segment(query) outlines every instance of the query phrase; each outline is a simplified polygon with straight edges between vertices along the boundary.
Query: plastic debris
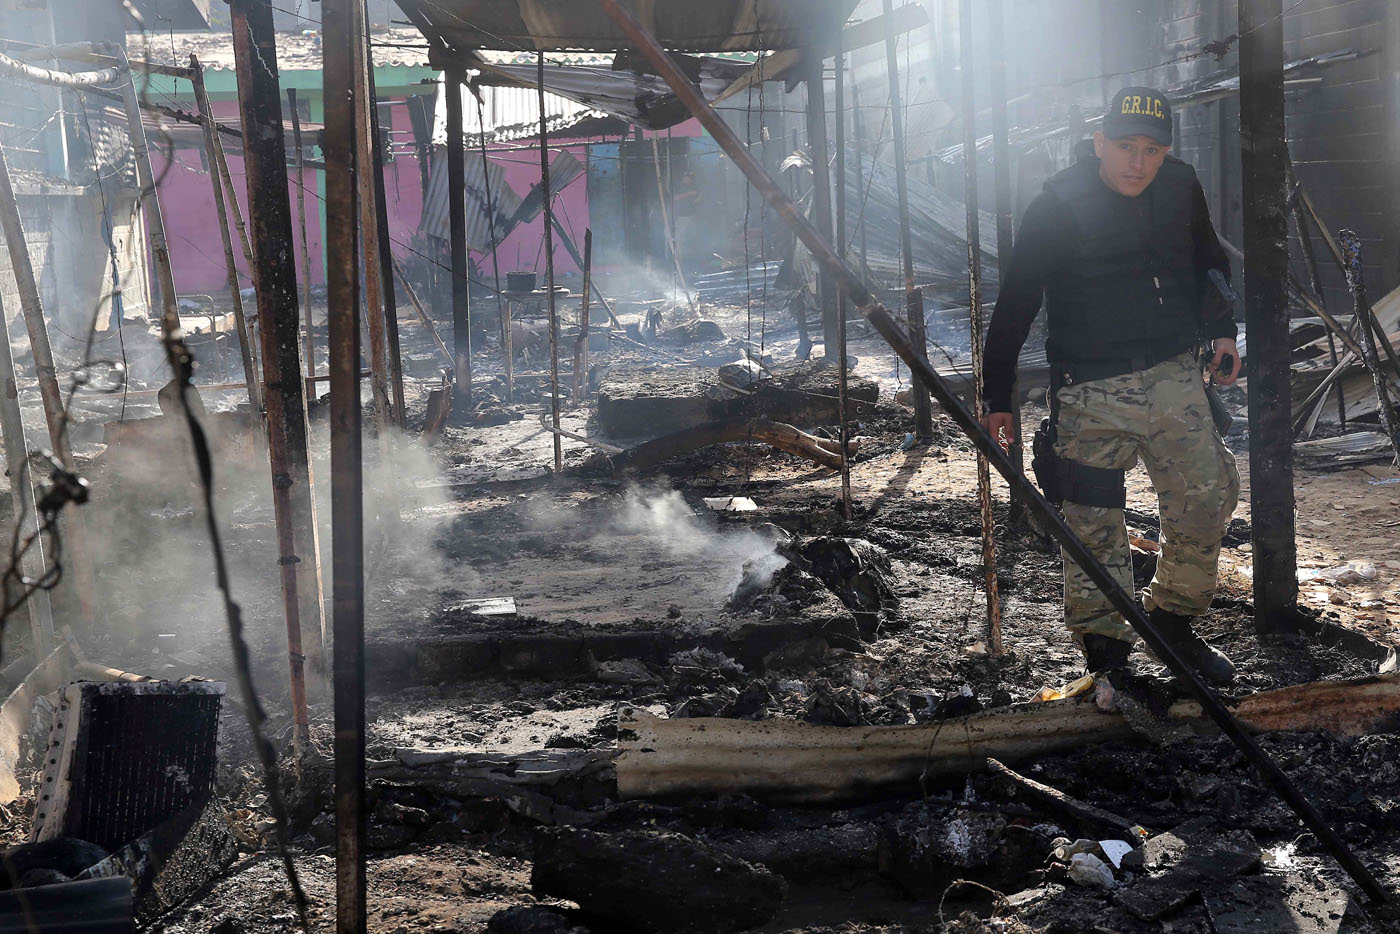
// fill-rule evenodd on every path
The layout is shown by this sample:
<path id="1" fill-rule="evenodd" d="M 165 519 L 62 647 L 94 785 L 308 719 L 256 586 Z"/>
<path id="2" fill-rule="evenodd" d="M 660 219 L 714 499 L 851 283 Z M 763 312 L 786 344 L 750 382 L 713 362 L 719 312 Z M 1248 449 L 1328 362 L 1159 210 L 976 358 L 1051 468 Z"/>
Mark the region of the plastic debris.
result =
<path id="1" fill-rule="evenodd" d="M 1109 867 L 1102 859 L 1090 853 L 1077 853 L 1070 857 L 1068 875 L 1071 880 L 1082 886 L 1115 889 L 1117 884 Z"/>
<path id="2" fill-rule="evenodd" d="M 1032 699 L 1033 702 L 1043 702 L 1063 699 L 1077 696 L 1088 692 L 1094 687 L 1095 681 L 1092 675 L 1085 675 L 1058 688 L 1047 686 L 1043 687 Z"/>
<path id="3" fill-rule="evenodd" d="M 1053 855 L 1056 860 L 1067 861 L 1076 855 L 1088 853 L 1098 856 L 1101 852 L 1098 841 L 1082 838 L 1071 842 L 1064 838 L 1058 838 L 1052 842 L 1053 850 Z"/>
<path id="4" fill-rule="evenodd" d="M 900 446 L 900 451 L 909 451 L 915 446 L 916 440 L 915 434 L 911 432 L 907 433 Z"/>
<path id="5" fill-rule="evenodd" d="M 1111 839 L 1099 841 L 1099 848 L 1112 864 L 1115 869 L 1121 868 L 1122 858 L 1134 848 L 1127 841 Z"/>
<path id="6" fill-rule="evenodd" d="M 1377 580 L 1378 574 L 1375 565 L 1369 562 L 1349 562 L 1343 565 L 1322 569 L 1299 569 L 1298 578 L 1300 582 L 1319 581 L 1341 585 L 1362 583 Z"/>

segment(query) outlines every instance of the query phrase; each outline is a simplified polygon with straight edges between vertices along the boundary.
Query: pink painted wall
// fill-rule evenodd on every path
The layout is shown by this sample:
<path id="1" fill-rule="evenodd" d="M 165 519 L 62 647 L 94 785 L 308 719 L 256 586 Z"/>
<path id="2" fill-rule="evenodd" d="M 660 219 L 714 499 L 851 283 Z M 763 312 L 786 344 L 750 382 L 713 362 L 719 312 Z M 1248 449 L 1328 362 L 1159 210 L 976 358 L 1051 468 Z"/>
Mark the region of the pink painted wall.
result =
<path id="1" fill-rule="evenodd" d="M 182 295 L 224 291 L 228 287 L 210 175 L 201 167 L 199 151 L 190 149 L 177 150 L 171 162 L 153 146 L 152 155 L 177 289 Z M 386 201 L 393 252 L 401 261 L 409 258 L 423 208 L 417 158 L 400 153 L 385 169 Z M 514 229 L 498 250 L 502 277 L 511 270 L 535 270 L 544 277 L 543 245 L 544 215 Z M 491 158 L 504 166 L 506 183 L 523 197 L 540 178 L 539 149 L 526 141 L 492 146 Z M 582 252 L 584 232 L 589 223 L 586 175 L 582 175 L 557 194 L 554 201 L 556 215 Z M 324 284 L 320 189 L 320 169 L 306 171 L 306 227 L 311 248 L 312 284 Z M 247 218 L 246 185 L 242 157 L 228 155 L 229 168 L 241 209 Z M 289 193 L 299 281 L 302 245 L 296 211 L 297 179 L 295 170 L 289 170 Z M 556 276 L 568 276 L 581 272 L 555 237 L 554 252 Z M 396 140 L 411 139 L 411 127 L 406 107 L 390 107 Z M 588 140 L 551 140 L 551 150 L 566 149 L 586 166 Z M 239 117 L 237 102 L 215 103 L 214 114 L 222 123 L 237 125 Z M 693 120 L 672 129 L 671 136 L 699 136 L 702 131 L 698 121 Z M 236 238 L 233 249 L 243 288 L 252 285 Z M 489 283 L 492 272 L 490 254 L 471 254 Z M 643 135 L 666 137 L 665 131 Z"/>

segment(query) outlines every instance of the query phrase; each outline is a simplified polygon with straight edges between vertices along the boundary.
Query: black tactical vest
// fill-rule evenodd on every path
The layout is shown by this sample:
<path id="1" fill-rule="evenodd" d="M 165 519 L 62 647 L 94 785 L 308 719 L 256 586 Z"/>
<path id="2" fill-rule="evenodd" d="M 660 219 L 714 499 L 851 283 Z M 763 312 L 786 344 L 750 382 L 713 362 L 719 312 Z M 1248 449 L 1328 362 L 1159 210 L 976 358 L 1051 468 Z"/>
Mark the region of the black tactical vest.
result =
<path id="1" fill-rule="evenodd" d="M 1195 173 L 1188 164 L 1169 156 L 1151 185 L 1137 198 L 1128 198 L 1109 189 L 1098 176 L 1098 160 L 1090 156 L 1048 180 L 1044 186 L 1064 205 L 1075 233 L 1065 263 L 1046 287 L 1049 359 L 1063 363 L 1127 360 L 1145 356 L 1159 360 L 1188 348 L 1196 339 L 1199 295 L 1194 245 L 1190 224 Z"/>

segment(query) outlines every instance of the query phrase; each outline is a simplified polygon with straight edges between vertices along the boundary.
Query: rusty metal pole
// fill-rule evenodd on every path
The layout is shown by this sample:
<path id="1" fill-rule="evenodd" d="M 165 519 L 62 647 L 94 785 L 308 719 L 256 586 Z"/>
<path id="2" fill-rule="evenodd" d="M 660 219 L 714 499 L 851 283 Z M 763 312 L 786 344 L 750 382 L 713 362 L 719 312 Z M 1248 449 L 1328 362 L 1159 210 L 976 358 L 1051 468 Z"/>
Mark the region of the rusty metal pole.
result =
<path id="1" fill-rule="evenodd" d="M 312 657 L 323 663 L 324 627 L 314 502 L 298 344 L 299 319 L 285 145 L 272 13 L 268 0 L 232 0 L 230 7 L 243 135 L 248 201 L 257 274 L 255 282 L 261 319 L 268 443 L 281 584 L 286 622 L 296 750 L 300 751 L 309 731 L 303 638 L 309 627 Z"/>
<path id="2" fill-rule="evenodd" d="M 892 0 L 883 0 L 886 60 L 889 91 L 902 257 L 905 283 L 905 309 L 908 332 L 922 355 L 927 354 L 922 290 L 915 287 L 912 237 L 909 214 L 906 159 L 901 92 L 897 60 Z M 915 374 L 911 386 L 915 411 L 917 438 L 924 443 L 932 439 L 932 411 L 927 385 Z"/>
<path id="3" fill-rule="evenodd" d="M 383 156 L 371 49 L 366 50 L 370 111 L 374 200 L 377 223 L 379 262 L 383 285 L 384 324 L 388 362 L 388 375 L 392 397 L 393 411 L 392 423 L 401 428 L 404 424 L 406 407 L 403 382 L 402 357 L 394 282 L 392 247 L 388 223 L 387 200 L 383 175 Z"/>
<path id="4" fill-rule="evenodd" d="M 537 62 L 537 93 L 540 131 L 541 191 L 543 200 L 546 272 L 546 285 L 548 296 L 551 363 L 551 418 L 553 429 L 554 470 L 556 474 L 562 472 L 562 439 L 560 433 L 560 407 L 558 357 L 558 318 L 555 291 L 552 228 L 554 223 L 549 172 L 548 139 L 544 93 L 544 53 L 539 51 Z"/>
<path id="5" fill-rule="evenodd" d="M 192 53 L 189 59 L 196 105 L 200 115 L 208 159 L 217 220 L 219 225 L 232 306 L 234 313 L 249 400 L 253 410 L 262 416 L 264 412 L 263 396 L 253 354 L 252 339 L 247 326 L 228 221 L 228 214 L 214 150 L 214 119 L 203 78 L 203 67 Z"/>
<path id="6" fill-rule="evenodd" d="M 36 510 L 28 452 L 18 394 L 6 313 L 0 299 L 0 429 L 10 481 L 13 521 L 22 524 L 13 540 L 20 542 L 33 535 L 34 542 L 19 561 L 19 570 L 29 581 L 43 580 L 48 566 L 40 533 L 42 521 Z M 33 657 L 36 664 L 46 658 L 54 643 L 54 626 L 49 591 L 36 587 L 25 603 L 29 615 Z M 11 577 L 6 575 L 3 583 L 5 607 L 11 605 Z M 16 559 L 12 553 L 8 558 L 12 562 Z"/>
<path id="7" fill-rule="evenodd" d="M 51 445 L 55 455 L 67 471 L 76 472 L 67 429 L 67 422 L 37 283 L 24 236 L 23 226 L 3 149 L 0 149 L 0 228 L 4 234 L 28 335 Z M 85 521 L 74 505 L 65 508 L 62 532 L 67 538 L 65 545 L 83 618 L 89 624 L 96 623 L 101 612 Z"/>
<path id="8" fill-rule="evenodd" d="M 466 238 L 464 137 L 461 95 L 466 76 L 458 65 L 450 64 L 444 70 L 447 119 L 447 158 L 452 300 L 454 330 L 455 382 L 453 397 L 454 410 L 460 414 L 469 412 L 472 406 L 470 330 L 470 303 L 468 269 L 468 247 Z"/>
<path id="9" fill-rule="evenodd" d="M 834 92 L 835 122 L 836 219 L 835 234 L 837 247 L 845 257 L 847 241 L 847 187 L 846 164 L 845 83 L 846 59 L 844 45 L 843 23 L 837 20 L 834 24 L 835 53 L 834 58 L 835 80 Z M 849 456 L 849 430 L 847 404 L 848 381 L 847 340 L 847 301 L 844 290 L 837 290 L 837 320 L 836 341 L 838 364 L 839 439 L 841 451 L 841 465 L 842 515 L 847 520 L 852 519 L 852 504 Z"/>
<path id="10" fill-rule="evenodd" d="M 1289 315 L 1285 287 L 1288 265 L 1286 195 L 1287 156 L 1283 92 L 1283 30 L 1281 0 L 1240 0 L 1239 11 L 1240 95 L 1244 266 L 1248 347 L 1250 509 L 1253 525 L 1253 585 L 1256 629 L 1264 633 L 1291 629 L 1298 599 L 1292 454 Z"/>
<path id="11" fill-rule="evenodd" d="M 813 179 L 813 191 L 811 215 L 819 230 L 828 240 L 832 239 L 833 225 L 824 85 L 823 59 L 820 51 L 814 46 L 803 53 L 806 90 L 806 117 L 808 141 L 811 152 Z M 819 274 L 819 298 L 822 313 L 823 339 L 826 357 L 829 362 L 838 342 L 837 325 L 837 288 L 829 273 L 823 269 Z"/>
<path id="12" fill-rule="evenodd" d="M 296 88 L 288 88 L 286 92 L 291 115 L 294 148 L 296 152 L 298 222 L 301 244 L 303 307 L 302 311 L 303 337 L 303 352 L 307 382 L 307 399 L 312 397 L 312 386 L 310 382 L 316 375 L 314 353 L 311 254 L 307 230 L 305 204 L 306 182 L 303 146 Z"/>
<path id="13" fill-rule="evenodd" d="M 997 251 L 999 283 L 1005 282 L 1013 250 L 1014 230 L 1006 85 L 1006 47 L 1004 29 L 1003 0 L 991 0 L 987 3 L 988 19 L 988 43 L 990 50 L 991 103 L 996 217 L 997 225 Z M 1013 430 L 1016 440 L 1009 451 L 1019 472 L 1024 473 L 1024 460 L 1021 439 L 1021 400 L 1019 378 L 1014 376 L 1012 386 L 1012 401 Z M 1014 494 L 1010 497 L 1009 520 L 1013 524 L 1023 522 L 1024 506 Z M 980 370 L 974 377 L 980 380 Z"/>
<path id="14" fill-rule="evenodd" d="M 365 750 L 364 572 L 362 435 L 360 393 L 359 257 L 355 230 L 358 220 L 356 169 L 357 130 L 354 98 L 362 93 L 357 71 L 364 39 L 361 0 L 323 0 L 322 10 L 325 123 L 323 148 L 326 167 L 326 266 L 330 392 L 330 431 L 333 587 L 336 840 L 336 934 L 364 934 L 367 912 L 366 873 L 367 813 Z"/>
<path id="15" fill-rule="evenodd" d="M 1162 637 L 1134 596 L 1123 589 L 1033 484 L 1015 470 L 1008 456 L 935 370 L 891 314 L 867 288 L 856 271 L 798 211 L 739 138 L 710 105 L 652 35 L 614 0 L 598 0 L 600 6 L 651 64 L 770 205 L 837 280 L 858 309 L 903 361 L 922 377 L 952 419 L 1012 487 L 1017 489 L 1033 514 L 1096 585 L 1229 738 L 1366 893 L 1378 903 L 1387 903 L 1391 897 L 1335 830 L 1220 699 Z"/>
<path id="16" fill-rule="evenodd" d="M 976 142 L 976 119 L 974 65 L 974 39 L 972 0 L 961 0 L 960 19 L 960 56 L 963 112 L 966 227 L 968 263 L 970 333 L 973 377 L 972 386 L 973 412 L 980 414 L 982 410 L 981 382 L 983 329 L 982 320 L 980 231 Z M 987 635 L 990 654 L 996 657 L 1004 654 L 996 563 L 995 522 L 992 506 L 989 465 L 985 455 L 977 456 L 977 488 L 982 530 L 982 551 L 986 604 Z"/>
<path id="17" fill-rule="evenodd" d="M 1395 452 L 1394 464 L 1400 467 L 1400 431 L 1382 372 L 1372 329 L 1363 325 L 1360 329 L 1362 347 L 1365 351 L 1365 361 L 1370 368 L 1376 393 L 1381 424 Z M 1353 296 L 1355 314 L 1358 320 L 1365 322 L 1372 313 L 1364 278 L 1360 239 L 1355 232 L 1349 229 L 1343 229 L 1337 234 L 1347 262 L 1346 279 Z"/>
<path id="18" fill-rule="evenodd" d="M 507 404 L 513 402 L 513 351 L 510 327 L 509 302 L 504 300 L 501 287 L 497 240 L 495 222 L 495 203 L 490 180 L 483 109 L 483 105 L 479 97 L 477 101 L 479 139 L 483 184 L 486 201 L 495 292 L 501 338 L 502 360 Z"/>

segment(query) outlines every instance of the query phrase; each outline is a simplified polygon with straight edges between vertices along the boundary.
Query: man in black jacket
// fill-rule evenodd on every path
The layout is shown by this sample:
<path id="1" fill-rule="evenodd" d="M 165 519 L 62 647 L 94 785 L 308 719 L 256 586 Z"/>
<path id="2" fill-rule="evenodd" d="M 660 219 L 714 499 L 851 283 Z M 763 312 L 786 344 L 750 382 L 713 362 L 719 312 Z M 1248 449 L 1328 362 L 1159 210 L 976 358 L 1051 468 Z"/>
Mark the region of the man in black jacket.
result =
<path id="1" fill-rule="evenodd" d="M 1229 276 L 1229 265 L 1211 224 L 1203 191 L 1190 165 L 1168 155 L 1172 130 L 1170 107 L 1162 94 L 1147 88 L 1126 88 L 1115 96 L 1089 149 L 1085 140 L 1077 164 L 1051 178 L 1026 211 L 988 332 L 984 357 L 985 426 L 1005 444 L 1014 443 L 1011 390 L 1018 354 L 1044 298 L 1047 316 L 1051 416 L 1035 462 L 1037 476 L 1070 525 L 1127 591 L 1134 587 L 1124 516 L 1124 473 L 1141 459 L 1158 494 L 1162 554 L 1142 601 L 1165 638 L 1206 677 L 1225 683 L 1233 677 L 1233 663 L 1192 631 L 1191 620 L 1208 609 L 1215 586 L 1221 537 L 1239 497 L 1236 463 L 1214 429 L 1196 354 L 1202 338 L 1211 342 L 1210 374 L 1217 384 L 1230 385 L 1238 377 L 1239 361 L 1230 309 L 1207 280 L 1211 269 Z M 1066 625 L 1084 649 L 1091 672 L 1125 667 L 1135 634 L 1070 558 L 1064 557 Z"/>

